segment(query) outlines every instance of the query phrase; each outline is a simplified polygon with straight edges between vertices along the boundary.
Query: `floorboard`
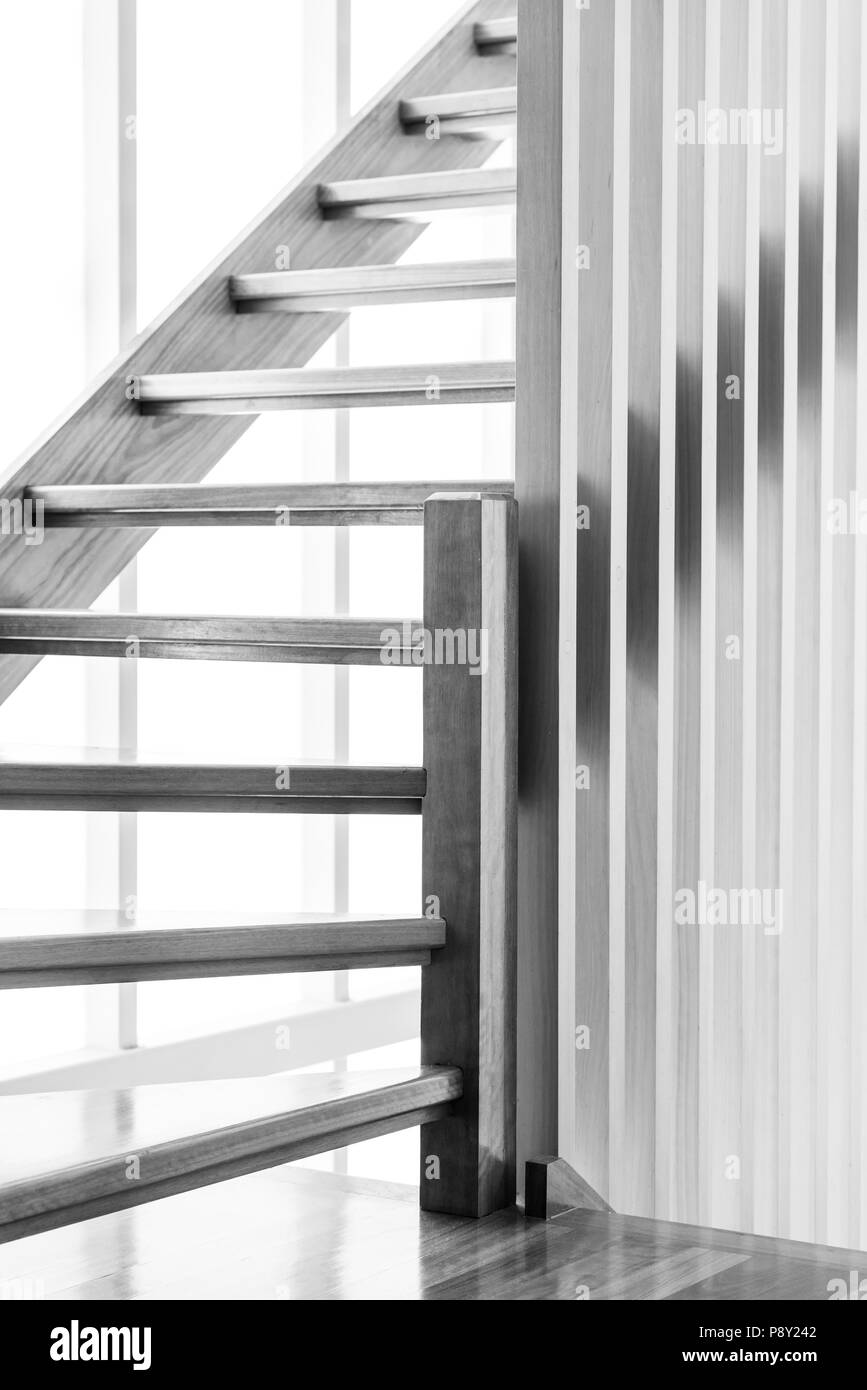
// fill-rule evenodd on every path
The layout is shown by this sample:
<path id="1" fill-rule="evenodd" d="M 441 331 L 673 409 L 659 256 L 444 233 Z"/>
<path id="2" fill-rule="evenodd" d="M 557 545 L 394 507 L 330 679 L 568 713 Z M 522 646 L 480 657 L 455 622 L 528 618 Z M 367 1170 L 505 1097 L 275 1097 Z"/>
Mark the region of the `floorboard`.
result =
<path id="1" fill-rule="evenodd" d="M 548 1223 L 526 1220 L 516 1208 L 479 1222 L 419 1212 L 414 1188 L 316 1171 L 293 1165 L 20 1240 L 0 1249 L 0 1298 L 44 1298 L 61 1300 L 460 1301 L 692 1300 L 703 1301 L 828 1300 L 828 1282 L 867 1264 L 862 1253 L 591 1212 L 570 1214 Z"/>

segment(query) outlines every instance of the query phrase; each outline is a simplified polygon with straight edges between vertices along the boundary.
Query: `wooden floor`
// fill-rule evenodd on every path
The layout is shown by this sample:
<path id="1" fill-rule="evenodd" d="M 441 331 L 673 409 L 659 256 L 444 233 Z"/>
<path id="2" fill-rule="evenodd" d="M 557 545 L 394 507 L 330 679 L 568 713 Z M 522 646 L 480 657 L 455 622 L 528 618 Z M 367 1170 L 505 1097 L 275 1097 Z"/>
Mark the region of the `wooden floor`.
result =
<path id="1" fill-rule="evenodd" d="M 867 1270 L 867 1255 L 590 1212 L 569 1214 L 549 1223 L 528 1221 L 515 1209 L 480 1223 L 420 1214 L 415 1189 L 335 1176 L 290 1166 L 24 1239 L 0 1248 L 0 1297 L 99 1300 L 577 1300 L 828 1300 L 830 1279 L 849 1279 L 851 1269 Z"/>

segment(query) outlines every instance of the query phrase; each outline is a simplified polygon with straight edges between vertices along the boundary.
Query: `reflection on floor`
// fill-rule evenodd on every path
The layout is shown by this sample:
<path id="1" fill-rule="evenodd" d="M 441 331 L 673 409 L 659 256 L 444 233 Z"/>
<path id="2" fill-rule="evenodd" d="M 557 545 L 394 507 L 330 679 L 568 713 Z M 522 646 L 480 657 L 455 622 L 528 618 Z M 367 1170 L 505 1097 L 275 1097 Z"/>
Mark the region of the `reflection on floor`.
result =
<path id="1" fill-rule="evenodd" d="M 480 1223 L 420 1214 L 415 1189 L 289 1167 L 223 1184 L 0 1247 L 0 1298 L 115 1300 L 141 1299 L 366 1300 L 827 1300 L 836 1289 L 849 1288 L 853 1270 L 867 1274 L 867 1254 L 589 1212 L 568 1214 L 548 1223 L 528 1221 L 515 1209 Z"/>

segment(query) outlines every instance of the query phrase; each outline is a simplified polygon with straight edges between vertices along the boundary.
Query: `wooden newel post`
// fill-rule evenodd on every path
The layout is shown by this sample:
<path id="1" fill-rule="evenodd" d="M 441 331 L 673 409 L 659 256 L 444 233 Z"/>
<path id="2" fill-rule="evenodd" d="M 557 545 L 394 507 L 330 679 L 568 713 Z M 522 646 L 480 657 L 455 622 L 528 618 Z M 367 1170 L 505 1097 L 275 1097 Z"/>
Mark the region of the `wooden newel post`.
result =
<path id="1" fill-rule="evenodd" d="M 423 828 L 423 909 L 446 919 L 446 946 L 423 973 L 421 1028 L 423 1064 L 453 1064 L 463 1069 L 464 1090 L 453 1117 L 421 1127 L 421 1203 L 424 1210 L 479 1217 L 512 1203 L 515 1192 L 517 647 L 517 505 L 511 497 L 442 494 L 425 504 L 425 576 L 424 759 L 427 775 Z"/>

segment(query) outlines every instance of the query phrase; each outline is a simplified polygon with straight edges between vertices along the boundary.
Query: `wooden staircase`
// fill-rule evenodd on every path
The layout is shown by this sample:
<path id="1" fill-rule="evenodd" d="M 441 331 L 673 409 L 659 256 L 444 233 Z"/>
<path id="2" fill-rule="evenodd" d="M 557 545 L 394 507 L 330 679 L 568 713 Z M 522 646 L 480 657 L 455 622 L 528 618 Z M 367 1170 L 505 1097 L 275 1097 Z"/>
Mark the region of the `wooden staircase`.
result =
<path id="1" fill-rule="evenodd" d="M 304 365 L 354 307 L 504 297 L 515 292 L 515 264 L 505 260 L 410 266 L 395 265 L 437 210 L 505 205 L 515 199 L 515 171 L 482 167 L 516 117 L 515 24 L 502 0 L 482 0 L 467 9 L 109 369 L 16 467 L 1 489 L 6 500 L 29 502 L 44 515 L 45 541 L 29 548 L 15 535 L 0 539 L 0 699 L 4 699 L 44 655 L 423 667 L 424 767 L 370 767 L 171 762 L 97 750 L 7 750 L 0 755 L 0 809 L 423 816 L 422 914 L 417 918 L 221 920 L 189 916 L 129 923 L 116 914 L 6 913 L 0 919 L 0 989 L 408 965 L 422 965 L 422 1069 L 395 1079 L 305 1077 L 0 1099 L 0 1242 L 407 1127 L 422 1125 L 421 1204 L 450 1214 L 483 1215 L 511 1201 L 514 1193 L 514 952 L 516 756 L 516 514 L 511 481 L 217 486 L 201 481 L 261 412 L 410 405 L 418 410 L 515 399 L 513 362 L 473 362 L 312 370 Z M 424 611 L 420 618 L 359 619 L 96 614 L 88 607 L 159 526 L 424 526 Z M 292 271 L 268 270 L 280 245 L 292 247 Z"/>

